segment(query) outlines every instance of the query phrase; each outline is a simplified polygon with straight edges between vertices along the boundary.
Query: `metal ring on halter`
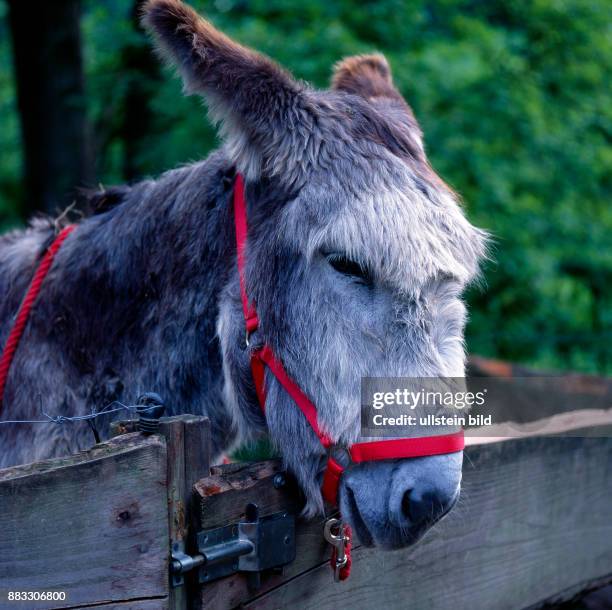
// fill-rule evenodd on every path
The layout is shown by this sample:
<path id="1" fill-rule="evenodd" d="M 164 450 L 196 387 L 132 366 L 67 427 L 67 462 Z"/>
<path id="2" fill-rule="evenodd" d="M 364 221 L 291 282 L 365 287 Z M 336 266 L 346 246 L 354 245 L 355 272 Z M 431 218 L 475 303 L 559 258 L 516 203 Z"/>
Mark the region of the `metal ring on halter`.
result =
<path id="1" fill-rule="evenodd" d="M 247 348 L 250 347 L 250 338 L 253 331 L 249 331 L 247 328 L 245 335 L 245 344 Z"/>
<path id="2" fill-rule="evenodd" d="M 348 447 L 341 445 L 332 445 L 329 450 L 328 455 L 332 458 L 343 468 L 347 468 L 351 465 L 352 461 L 350 451 Z"/>

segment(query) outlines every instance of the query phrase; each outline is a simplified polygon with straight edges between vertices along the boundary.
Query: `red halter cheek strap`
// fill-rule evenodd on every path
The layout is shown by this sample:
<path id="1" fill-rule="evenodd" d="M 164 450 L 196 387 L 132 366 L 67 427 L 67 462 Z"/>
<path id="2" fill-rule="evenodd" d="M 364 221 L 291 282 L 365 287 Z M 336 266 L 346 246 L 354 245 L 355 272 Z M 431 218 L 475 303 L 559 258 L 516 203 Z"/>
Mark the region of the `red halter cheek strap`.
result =
<path id="1" fill-rule="evenodd" d="M 386 440 L 353 444 L 348 450 L 353 462 L 411 458 L 457 452 L 464 448 L 463 430 L 455 433 L 435 436 Z M 261 409 L 265 412 L 265 369 L 268 368 L 302 412 L 324 448 L 329 449 L 334 443 L 319 427 L 316 407 L 297 384 L 287 373 L 281 361 L 277 358 L 269 345 L 265 344 L 262 347 L 252 350 L 250 363 L 257 395 Z M 237 173 L 234 191 L 234 209 L 237 250 L 237 263 L 239 274 L 242 305 L 246 324 L 247 343 L 250 336 L 259 327 L 259 321 L 255 307 L 248 297 L 246 287 L 245 253 L 248 230 L 244 178 Z M 344 469 L 337 461 L 329 456 L 323 478 L 322 493 L 325 501 L 337 506 L 337 497 L 341 475 Z"/>
<path id="2" fill-rule="evenodd" d="M 0 406 L 2 405 L 6 383 L 12 362 L 32 309 L 55 257 L 69 234 L 74 230 L 76 225 L 68 225 L 60 232 L 45 253 L 38 266 L 19 309 L 3 350 L 0 360 Z"/>

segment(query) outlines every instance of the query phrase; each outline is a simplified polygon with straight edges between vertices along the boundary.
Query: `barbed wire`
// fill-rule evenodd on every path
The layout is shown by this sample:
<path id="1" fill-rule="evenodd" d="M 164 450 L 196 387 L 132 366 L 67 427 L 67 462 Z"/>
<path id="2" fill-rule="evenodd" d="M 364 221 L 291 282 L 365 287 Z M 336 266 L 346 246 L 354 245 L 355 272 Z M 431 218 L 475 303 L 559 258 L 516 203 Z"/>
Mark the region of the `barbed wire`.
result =
<path id="1" fill-rule="evenodd" d="M 89 422 L 104 415 L 108 415 L 122 411 L 134 412 L 138 409 L 141 414 L 157 407 L 155 405 L 148 407 L 140 405 L 126 405 L 118 401 L 114 401 L 99 411 L 92 411 L 90 414 L 73 416 L 55 415 L 50 415 L 43 410 L 41 404 L 41 413 L 47 419 L 37 420 L 0 420 L 0 425 L 5 424 L 48 424 L 50 423 L 60 425 L 67 423 L 78 422 L 84 421 Z M 118 405 L 112 409 L 113 405 Z"/>

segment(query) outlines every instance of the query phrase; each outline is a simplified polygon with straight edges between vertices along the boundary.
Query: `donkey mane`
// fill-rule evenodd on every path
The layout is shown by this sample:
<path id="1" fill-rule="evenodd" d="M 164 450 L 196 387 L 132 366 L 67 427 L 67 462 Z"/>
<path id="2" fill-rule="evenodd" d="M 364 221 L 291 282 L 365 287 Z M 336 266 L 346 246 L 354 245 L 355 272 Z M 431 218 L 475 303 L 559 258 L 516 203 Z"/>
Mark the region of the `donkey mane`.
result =
<path id="1" fill-rule="evenodd" d="M 93 215 L 104 213 L 115 207 L 124 203 L 127 199 L 131 190 L 130 185 L 117 185 L 119 186 L 103 187 L 97 190 L 89 189 L 81 189 L 79 195 L 83 202 L 83 207 Z"/>

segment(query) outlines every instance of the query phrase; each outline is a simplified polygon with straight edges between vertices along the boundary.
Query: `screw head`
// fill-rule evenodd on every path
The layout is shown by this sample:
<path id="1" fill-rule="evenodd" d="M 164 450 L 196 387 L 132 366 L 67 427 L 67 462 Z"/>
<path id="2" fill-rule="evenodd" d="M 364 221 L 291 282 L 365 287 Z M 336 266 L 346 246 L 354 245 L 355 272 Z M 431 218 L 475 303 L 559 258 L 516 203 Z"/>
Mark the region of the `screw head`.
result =
<path id="1" fill-rule="evenodd" d="M 279 489 L 285 486 L 286 484 L 286 478 L 284 474 L 285 473 L 277 473 L 273 478 L 273 484 L 274 488 Z"/>

